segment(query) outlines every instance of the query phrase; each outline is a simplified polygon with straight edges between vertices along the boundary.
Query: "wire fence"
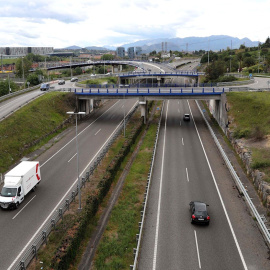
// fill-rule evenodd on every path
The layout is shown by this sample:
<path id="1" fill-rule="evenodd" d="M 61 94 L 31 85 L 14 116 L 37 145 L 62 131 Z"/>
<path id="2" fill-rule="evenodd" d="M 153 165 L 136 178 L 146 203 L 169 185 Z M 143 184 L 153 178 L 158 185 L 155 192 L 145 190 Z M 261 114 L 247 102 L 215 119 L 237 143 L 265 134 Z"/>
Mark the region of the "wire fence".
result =
<path id="1" fill-rule="evenodd" d="M 33 240 L 28 245 L 21 255 L 7 270 L 25 270 L 30 263 L 33 258 L 37 258 L 37 253 L 39 249 L 43 244 L 47 244 L 49 234 L 54 230 L 58 221 L 63 219 L 64 214 L 69 208 L 71 203 L 74 202 L 79 190 L 78 183 L 74 190 L 71 191 L 66 197 L 59 205 L 55 211 L 49 217 L 42 227 L 36 234 Z M 124 127 L 138 107 L 138 104 L 136 104 L 126 117 L 122 121 L 116 129 L 110 139 L 107 143 L 100 151 L 93 162 L 89 166 L 81 180 L 81 184 L 80 188 L 84 187 L 86 182 L 90 181 L 90 177 L 98 166 L 108 151 L 110 147 L 116 139 L 121 133 Z"/>

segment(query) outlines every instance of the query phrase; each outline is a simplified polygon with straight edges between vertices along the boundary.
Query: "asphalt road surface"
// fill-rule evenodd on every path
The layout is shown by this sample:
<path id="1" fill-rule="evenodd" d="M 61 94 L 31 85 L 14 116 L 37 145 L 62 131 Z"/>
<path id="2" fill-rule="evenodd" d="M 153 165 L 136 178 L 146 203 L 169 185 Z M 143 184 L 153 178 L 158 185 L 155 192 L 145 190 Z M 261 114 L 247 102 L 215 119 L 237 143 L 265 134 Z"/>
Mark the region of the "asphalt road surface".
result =
<path id="1" fill-rule="evenodd" d="M 178 269 L 189 270 L 203 269 L 214 270 L 270 269 L 268 250 L 254 221 L 250 216 L 236 189 L 232 189 L 234 185 L 229 173 L 221 158 L 194 102 L 189 102 L 185 100 L 177 101 L 166 101 L 164 108 L 155 164 L 154 168 L 149 200 L 146 215 L 146 219 L 139 259 L 139 270 L 146 270 L 174 270 Z M 190 223 L 189 203 L 192 199 L 208 203 L 211 221 L 209 226 L 195 225 Z M 182 121 L 184 113 L 190 113 L 192 108 L 192 117 L 190 122 Z"/>
<path id="2" fill-rule="evenodd" d="M 23 202 L 18 209 L 10 211 L 1 211 L 0 220 L 0 237 L 1 241 L 0 258 L 0 269 L 4 270 L 9 268 L 17 257 L 24 249 L 26 245 L 32 238 L 53 211 L 56 211 L 56 207 L 65 196 L 66 193 L 76 184 L 77 178 L 76 144 L 75 135 L 75 127 L 72 127 L 67 135 L 44 153 L 38 157 L 41 165 L 41 182 L 36 191 L 28 194 Z M 78 127 L 79 159 L 79 167 L 80 173 L 88 167 L 90 162 L 99 150 L 108 139 L 119 124 L 123 120 L 124 112 L 124 107 L 127 113 L 135 104 L 137 100 L 126 100 L 124 101 L 113 101 L 109 102 L 102 108 L 94 113 L 88 121 L 81 123 Z"/>

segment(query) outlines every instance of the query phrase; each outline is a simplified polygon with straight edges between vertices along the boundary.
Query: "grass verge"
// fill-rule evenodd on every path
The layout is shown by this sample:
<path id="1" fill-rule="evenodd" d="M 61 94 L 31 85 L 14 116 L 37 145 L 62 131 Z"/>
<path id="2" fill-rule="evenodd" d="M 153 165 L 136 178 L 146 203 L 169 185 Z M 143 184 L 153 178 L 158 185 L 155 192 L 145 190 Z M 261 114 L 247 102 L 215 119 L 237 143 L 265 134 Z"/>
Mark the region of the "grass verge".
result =
<path id="1" fill-rule="evenodd" d="M 1 122 L 0 127 L 0 173 L 6 172 L 10 166 L 17 162 L 26 155 L 34 151 L 38 147 L 45 144 L 50 138 L 63 130 L 62 123 L 68 118 L 66 112 L 75 109 L 75 100 L 72 94 L 68 93 L 51 92 L 38 98 L 22 108 Z"/>

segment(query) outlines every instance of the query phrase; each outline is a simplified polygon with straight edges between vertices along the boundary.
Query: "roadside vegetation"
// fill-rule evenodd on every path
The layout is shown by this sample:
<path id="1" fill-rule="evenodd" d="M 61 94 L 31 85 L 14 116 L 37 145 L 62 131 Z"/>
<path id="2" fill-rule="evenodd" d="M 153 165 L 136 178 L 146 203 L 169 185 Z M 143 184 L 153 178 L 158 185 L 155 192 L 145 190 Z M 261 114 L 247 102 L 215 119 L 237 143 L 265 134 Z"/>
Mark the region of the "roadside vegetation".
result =
<path id="1" fill-rule="evenodd" d="M 251 146 L 252 164 L 252 168 L 260 170 L 266 174 L 265 180 L 270 182 L 270 124 L 270 92 L 231 92 L 227 94 L 228 107 L 229 111 L 228 114 L 230 123 L 229 127 L 232 132 L 235 139 L 241 139 L 245 141 Z"/>
<path id="2" fill-rule="evenodd" d="M 0 122 L 0 173 L 4 173 L 8 170 L 10 166 L 18 162 L 23 157 L 44 145 L 47 141 L 60 132 L 65 128 L 62 124 L 68 118 L 67 111 L 71 111 L 75 109 L 75 99 L 73 94 L 67 93 L 51 92 L 38 98 L 11 115 L 6 119 Z"/>

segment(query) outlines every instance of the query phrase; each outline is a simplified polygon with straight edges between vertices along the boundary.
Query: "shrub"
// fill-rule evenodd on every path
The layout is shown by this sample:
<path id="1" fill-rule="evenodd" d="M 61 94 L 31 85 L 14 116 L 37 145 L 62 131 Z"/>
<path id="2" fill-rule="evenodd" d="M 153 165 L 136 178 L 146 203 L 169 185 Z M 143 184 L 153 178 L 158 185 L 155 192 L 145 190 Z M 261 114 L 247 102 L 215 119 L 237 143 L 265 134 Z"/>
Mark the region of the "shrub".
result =
<path id="1" fill-rule="evenodd" d="M 233 133 L 233 137 L 236 139 L 244 138 L 248 138 L 249 137 L 251 133 L 249 129 L 242 129 L 236 128 L 238 129 L 235 129 Z"/>

